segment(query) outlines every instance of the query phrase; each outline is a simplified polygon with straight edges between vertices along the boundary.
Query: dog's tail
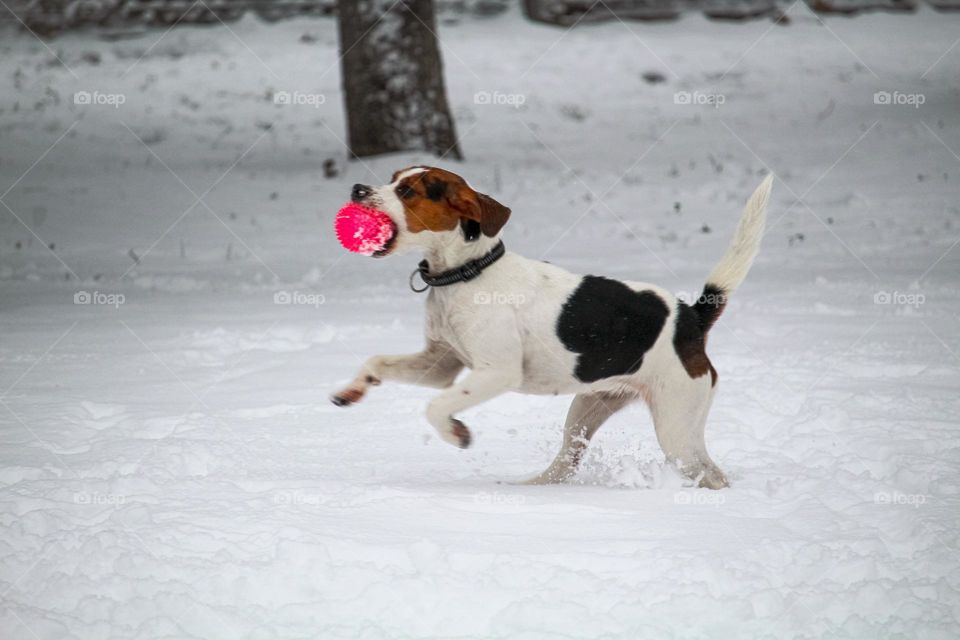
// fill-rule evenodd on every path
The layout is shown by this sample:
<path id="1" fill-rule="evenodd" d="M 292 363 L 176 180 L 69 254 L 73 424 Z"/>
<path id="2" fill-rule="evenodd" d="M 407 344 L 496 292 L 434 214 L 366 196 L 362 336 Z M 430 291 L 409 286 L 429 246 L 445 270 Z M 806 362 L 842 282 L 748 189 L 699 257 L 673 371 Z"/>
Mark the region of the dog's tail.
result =
<path id="1" fill-rule="evenodd" d="M 767 176 L 749 199 L 739 222 L 735 235 L 723 257 L 708 277 L 702 295 L 693 306 L 700 320 L 700 327 L 705 335 L 722 313 L 728 298 L 743 281 L 751 267 L 758 250 L 764 232 L 767 206 L 772 185 L 773 178 L 772 174 Z"/>

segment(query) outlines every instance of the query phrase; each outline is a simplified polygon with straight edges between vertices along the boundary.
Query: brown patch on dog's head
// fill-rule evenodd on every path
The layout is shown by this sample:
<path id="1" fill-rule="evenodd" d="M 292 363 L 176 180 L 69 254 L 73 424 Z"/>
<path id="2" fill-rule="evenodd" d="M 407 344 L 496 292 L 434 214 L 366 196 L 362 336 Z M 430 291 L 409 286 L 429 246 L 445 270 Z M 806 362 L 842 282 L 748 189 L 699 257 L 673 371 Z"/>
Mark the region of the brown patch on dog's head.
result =
<path id="1" fill-rule="evenodd" d="M 466 220 L 477 222 L 482 233 L 490 237 L 496 236 L 509 218 L 511 210 L 489 196 L 475 191 L 459 176 L 449 171 L 433 167 L 412 167 L 424 170 L 403 178 L 397 183 L 397 178 L 410 169 L 405 169 L 394 174 L 392 182 L 396 182 L 395 193 L 403 206 L 408 230 L 414 234 L 426 230 L 437 232 L 452 230 Z"/>

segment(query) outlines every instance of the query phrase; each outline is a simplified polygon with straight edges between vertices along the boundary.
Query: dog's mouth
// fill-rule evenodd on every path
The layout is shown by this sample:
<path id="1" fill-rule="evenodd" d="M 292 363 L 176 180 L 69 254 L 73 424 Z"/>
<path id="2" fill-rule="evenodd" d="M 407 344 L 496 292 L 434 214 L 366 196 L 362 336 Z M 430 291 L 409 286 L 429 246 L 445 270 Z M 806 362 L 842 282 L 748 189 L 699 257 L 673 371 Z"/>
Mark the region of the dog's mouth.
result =
<path id="1" fill-rule="evenodd" d="M 398 234 L 398 228 L 396 223 L 392 223 L 392 233 L 381 249 L 374 251 L 371 255 L 376 258 L 381 258 L 390 254 L 395 247 L 396 241 Z"/>

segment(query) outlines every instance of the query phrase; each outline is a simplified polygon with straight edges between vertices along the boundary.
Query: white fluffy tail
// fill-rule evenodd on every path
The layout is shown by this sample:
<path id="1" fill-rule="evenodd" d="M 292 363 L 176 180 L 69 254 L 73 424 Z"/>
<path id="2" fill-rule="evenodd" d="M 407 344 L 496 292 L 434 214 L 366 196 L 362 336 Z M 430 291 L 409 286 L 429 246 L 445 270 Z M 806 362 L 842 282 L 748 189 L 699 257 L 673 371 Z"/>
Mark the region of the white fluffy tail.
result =
<path id="1" fill-rule="evenodd" d="M 713 286 L 722 291 L 723 295 L 727 297 L 743 282 L 758 252 L 765 226 L 767 206 L 774 177 L 770 173 L 755 191 L 748 201 L 738 225 L 735 235 L 724 256 L 707 278 L 707 287 Z"/>

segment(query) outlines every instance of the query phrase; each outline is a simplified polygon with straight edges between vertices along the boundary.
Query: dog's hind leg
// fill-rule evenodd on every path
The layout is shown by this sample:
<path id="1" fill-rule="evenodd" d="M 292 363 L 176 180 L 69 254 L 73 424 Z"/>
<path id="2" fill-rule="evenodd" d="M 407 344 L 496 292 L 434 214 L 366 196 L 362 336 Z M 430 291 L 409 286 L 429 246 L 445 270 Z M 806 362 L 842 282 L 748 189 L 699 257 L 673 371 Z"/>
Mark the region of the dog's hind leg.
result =
<path id="1" fill-rule="evenodd" d="M 701 488 L 719 489 L 729 485 L 724 474 L 708 455 L 705 444 L 704 433 L 705 424 L 716 388 L 709 374 L 692 378 L 682 369 L 650 390 L 647 400 L 653 417 L 657 439 L 668 461 L 676 466 L 685 475 L 699 482 Z"/>
<path id="2" fill-rule="evenodd" d="M 602 393 L 587 393 L 576 395 L 568 411 L 564 429 L 564 438 L 561 450 L 549 467 L 538 476 L 522 484 L 550 484 L 566 482 L 575 474 L 583 454 L 593 436 L 607 419 L 635 398 L 631 395 L 617 395 Z"/>

